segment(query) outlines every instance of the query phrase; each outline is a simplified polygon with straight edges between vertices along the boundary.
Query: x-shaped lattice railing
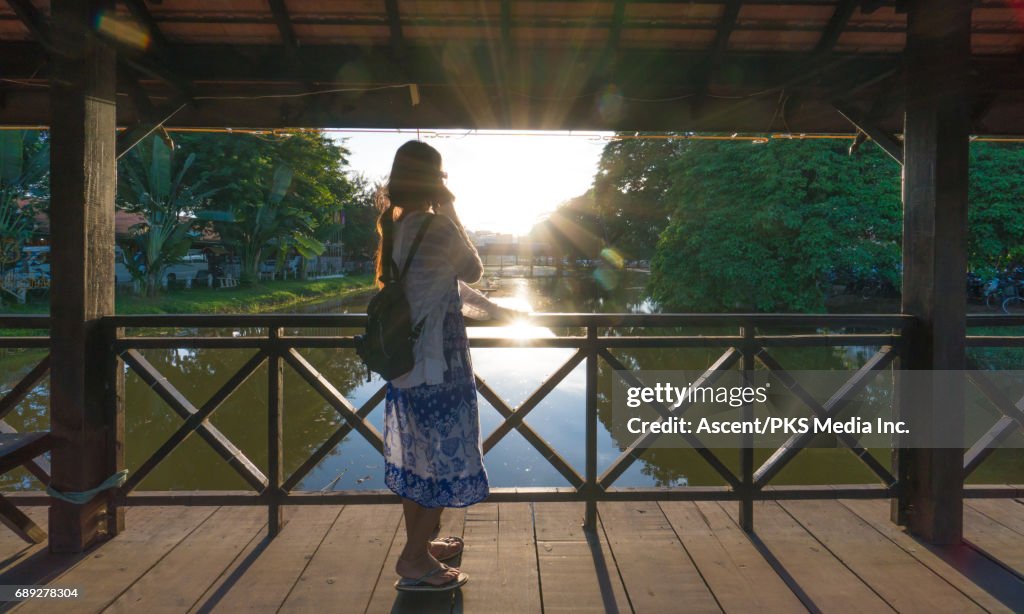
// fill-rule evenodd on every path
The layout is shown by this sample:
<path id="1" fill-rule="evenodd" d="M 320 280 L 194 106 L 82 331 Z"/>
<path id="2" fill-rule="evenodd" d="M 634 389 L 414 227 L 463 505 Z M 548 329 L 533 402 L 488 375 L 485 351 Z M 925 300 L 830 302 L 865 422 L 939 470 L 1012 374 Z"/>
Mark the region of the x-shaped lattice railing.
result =
<path id="1" fill-rule="evenodd" d="M 603 489 L 607 489 L 663 434 L 659 432 L 647 432 L 639 437 L 627 447 L 598 480 L 598 484 Z M 742 357 L 742 353 L 734 348 L 729 348 L 692 384 L 696 387 L 710 386 L 734 365 Z M 734 488 L 740 487 L 740 481 L 724 463 L 693 434 L 682 434 L 688 443 L 724 479 Z M 607 350 L 603 348 L 597 352 L 631 386 L 642 386 L 640 380 Z M 663 404 L 657 403 L 649 403 L 663 418 L 672 419 L 681 417 L 693 404 L 692 399 L 682 403 L 672 411 Z"/>
<path id="2" fill-rule="evenodd" d="M 890 365 L 897 355 L 892 346 L 884 346 L 874 355 L 824 403 L 820 404 L 762 347 L 755 354 L 756 358 L 778 378 L 788 390 L 815 414 L 818 419 L 834 418 L 868 385 L 875 376 Z M 765 487 L 816 435 L 811 431 L 791 436 L 754 474 L 753 485 L 759 489 Z M 836 439 L 845 446 L 877 476 L 889 488 L 898 482 L 891 474 L 869 451 L 858 444 L 855 438 L 847 434 L 839 434 Z"/>
<path id="3" fill-rule="evenodd" d="M 746 350 L 754 352 L 754 356 L 781 381 L 790 392 L 821 419 L 837 416 L 879 372 L 889 366 L 897 354 L 891 346 L 884 346 L 870 359 L 823 404 L 819 403 L 762 347 Z M 815 437 L 812 432 L 792 436 L 753 474 L 753 488 L 762 489 Z M 606 489 L 661 436 L 661 432 L 647 432 L 636 439 L 606 471 L 599 480 L 600 488 Z M 888 487 L 894 486 L 897 481 L 888 470 L 850 435 L 842 434 L 837 438 Z M 687 441 L 716 471 L 734 489 L 741 487 L 742 481 L 693 434 L 682 434 Z M 742 357 L 742 350 L 729 347 L 693 385 L 697 387 L 710 385 Z M 630 386 L 642 386 L 641 381 L 604 348 L 597 351 L 619 374 Z M 672 410 L 659 403 L 645 403 L 666 419 L 681 418 L 694 403 L 688 400 Z"/>
<path id="4" fill-rule="evenodd" d="M 268 486 L 268 479 L 250 459 L 207 419 L 235 390 L 251 376 L 267 357 L 262 352 L 258 352 L 216 392 L 201 408 L 197 408 L 181 393 L 137 350 L 129 349 L 122 353 L 122 359 L 184 422 L 172 436 L 148 459 L 141 466 L 121 488 L 123 494 L 130 492 L 164 459 L 193 432 L 198 433 L 213 449 L 223 459 L 255 490 L 262 491 Z"/>
<path id="5" fill-rule="evenodd" d="M 12 387 L 10 391 L 0 399 L 0 433 L 9 434 L 17 433 L 16 429 L 8 424 L 6 418 L 27 396 L 34 389 L 48 376 L 50 367 L 50 354 L 48 354 Z M 49 463 L 43 456 L 25 463 L 24 467 L 34 476 L 44 484 L 50 484 L 50 468 Z"/>
<path id="6" fill-rule="evenodd" d="M 131 476 L 121 488 L 122 495 L 131 492 L 164 460 L 193 433 L 197 433 L 255 490 L 262 493 L 268 488 L 269 480 L 253 462 L 218 429 L 208 421 L 213 413 L 274 354 L 275 349 L 260 349 L 198 409 L 160 373 L 137 349 L 127 349 L 121 355 L 126 364 L 176 413 L 185 420 L 177 429 Z M 317 370 L 294 348 L 287 348 L 277 355 L 282 359 L 339 413 L 345 422 L 280 486 L 285 492 L 292 489 L 353 430 L 357 431 L 379 452 L 383 452 L 383 439 L 375 427 L 365 419 L 384 396 L 384 387 L 380 389 L 358 410 Z"/>
<path id="7" fill-rule="evenodd" d="M 971 446 L 964 454 L 964 478 L 968 476 L 981 465 L 986 458 L 1018 429 L 1024 431 L 1024 396 L 1015 403 L 989 378 L 979 371 L 969 371 L 967 375 L 968 379 L 991 403 L 1002 415 L 990 429 Z"/>
<path id="8" fill-rule="evenodd" d="M 510 432 L 515 429 L 577 490 L 581 488 L 585 482 L 583 477 L 525 422 L 525 417 L 570 373 L 586 358 L 586 350 L 579 350 L 550 376 L 522 403 L 513 410 L 481 377 L 476 377 L 478 391 L 504 418 L 503 422 L 484 440 L 483 447 L 485 453 L 489 451 Z"/>

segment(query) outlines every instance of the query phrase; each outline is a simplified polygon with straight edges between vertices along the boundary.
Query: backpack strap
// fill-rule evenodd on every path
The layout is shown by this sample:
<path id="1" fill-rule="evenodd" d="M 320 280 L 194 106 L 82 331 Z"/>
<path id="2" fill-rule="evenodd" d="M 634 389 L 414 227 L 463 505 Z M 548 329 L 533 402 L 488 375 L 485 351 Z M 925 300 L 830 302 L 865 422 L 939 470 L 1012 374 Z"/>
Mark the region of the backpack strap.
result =
<path id="1" fill-rule="evenodd" d="M 395 279 L 397 275 L 397 267 L 394 263 L 392 256 L 393 248 L 394 222 L 393 218 L 394 210 L 393 206 L 387 209 L 381 217 L 381 258 L 382 262 L 380 282 L 385 285 L 392 283 Z"/>
<path id="2" fill-rule="evenodd" d="M 411 265 L 413 258 L 419 247 L 429 227 L 435 216 L 430 213 L 419 229 L 415 237 L 400 273 L 397 278 L 397 281 L 402 281 Z"/>

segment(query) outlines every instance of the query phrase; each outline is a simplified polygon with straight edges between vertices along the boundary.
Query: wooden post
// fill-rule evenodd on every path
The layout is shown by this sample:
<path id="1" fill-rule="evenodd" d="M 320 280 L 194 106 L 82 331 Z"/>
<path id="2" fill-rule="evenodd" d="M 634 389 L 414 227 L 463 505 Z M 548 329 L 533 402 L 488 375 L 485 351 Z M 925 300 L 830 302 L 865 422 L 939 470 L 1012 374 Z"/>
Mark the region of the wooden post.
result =
<path id="1" fill-rule="evenodd" d="M 84 491 L 97 486 L 118 470 L 117 453 L 123 434 L 107 410 L 111 398 L 108 342 L 100 318 L 114 314 L 114 203 L 116 176 L 116 59 L 114 51 L 89 36 L 95 14 L 101 10 L 113 10 L 113 3 L 96 0 L 52 0 L 53 41 L 60 51 L 51 56 L 51 190 L 50 211 L 52 240 L 51 335 L 51 430 L 59 441 L 52 455 L 52 485 L 60 491 Z M 113 499 L 100 495 L 82 506 L 54 500 L 49 515 L 49 544 L 52 552 L 80 552 L 98 539 L 107 528 Z"/>
<path id="2" fill-rule="evenodd" d="M 969 122 L 969 79 L 971 0 L 909 0 L 906 53 L 906 101 L 903 192 L 904 206 L 902 311 L 918 318 L 909 335 L 902 367 L 917 370 L 964 370 L 966 303 L 965 293 Z M 904 522 L 910 531 L 936 544 L 959 543 L 962 537 L 962 449 L 900 449 L 895 456 L 902 491 L 894 509 L 894 520 Z M 933 390 L 934 398 L 944 398 L 943 411 L 935 411 L 931 401 L 918 397 L 901 404 L 904 410 L 918 412 L 919 424 L 928 424 L 937 431 L 963 432 L 963 382 L 953 377 L 937 378 L 942 389 Z"/>
<path id="3" fill-rule="evenodd" d="M 597 513 L 597 505 L 596 498 L 598 486 L 597 479 L 597 435 L 598 427 L 597 404 L 598 365 L 597 346 L 597 327 L 591 324 L 587 329 L 587 352 L 585 362 L 586 373 L 585 378 L 585 412 L 585 482 L 584 487 L 586 491 L 585 514 L 583 526 L 586 531 L 596 531 Z"/>
<path id="4" fill-rule="evenodd" d="M 742 486 L 739 503 L 739 525 L 745 531 L 751 534 L 754 530 L 753 517 L 754 476 L 754 442 L 752 434 L 743 434 L 739 453 Z M 742 348 L 743 364 L 743 386 L 753 386 L 752 376 L 755 368 L 755 331 L 753 323 L 748 323 L 741 327 L 740 333 L 744 340 Z M 741 418 L 747 422 L 753 419 L 753 403 L 745 403 L 741 409 Z"/>
<path id="5" fill-rule="evenodd" d="M 268 358 L 268 483 L 267 487 L 268 499 L 268 536 L 273 537 L 277 536 L 284 525 L 283 510 L 281 506 L 283 477 L 283 447 L 282 442 L 284 391 L 284 364 L 281 358 L 281 343 L 274 343 Z M 283 330 L 279 328 L 270 328 L 269 335 L 272 341 L 279 342 Z"/>
<path id="6" fill-rule="evenodd" d="M 112 454 L 113 470 L 119 471 L 125 468 L 124 432 L 125 424 L 124 404 L 125 394 L 125 363 L 111 347 L 116 341 L 124 336 L 124 328 L 104 326 L 105 345 L 108 349 L 106 357 L 107 385 L 106 422 L 114 437 L 106 444 L 112 448 L 108 452 Z M 111 489 L 104 494 L 107 499 L 107 518 L 106 528 L 108 536 L 114 537 L 125 529 L 125 507 L 118 503 L 120 493 L 119 489 Z"/>

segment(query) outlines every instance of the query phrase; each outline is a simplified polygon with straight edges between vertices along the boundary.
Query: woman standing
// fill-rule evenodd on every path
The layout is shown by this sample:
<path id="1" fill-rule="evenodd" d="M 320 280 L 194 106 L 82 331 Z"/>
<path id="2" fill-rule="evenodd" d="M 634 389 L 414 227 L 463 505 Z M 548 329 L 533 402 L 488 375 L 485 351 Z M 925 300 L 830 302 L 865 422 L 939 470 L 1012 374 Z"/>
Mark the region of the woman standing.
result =
<path id="1" fill-rule="evenodd" d="M 423 323 L 414 346 L 415 365 L 411 371 L 387 383 L 384 438 L 385 484 L 403 499 L 407 541 L 396 566 L 398 591 L 445 591 L 463 585 L 469 575 L 443 563 L 462 553 L 463 541 L 455 536 L 431 540 L 444 507 L 465 507 L 481 501 L 489 494 L 488 478 L 483 465 L 476 391 L 460 297 L 460 281 L 473 284 L 483 274 L 482 264 L 453 207 L 454 197 L 446 187 L 440 152 L 425 143 L 411 140 L 397 150 L 386 190 L 386 202 L 377 224 L 382 243 L 377 256 L 377 276 L 383 278 L 388 257 L 397 265 L 404 264 L 420 228 L 430 221 L 403 281 L 414 324 Z M 393 245 L 392 254 L 382 254 L 385 234 Z"/>

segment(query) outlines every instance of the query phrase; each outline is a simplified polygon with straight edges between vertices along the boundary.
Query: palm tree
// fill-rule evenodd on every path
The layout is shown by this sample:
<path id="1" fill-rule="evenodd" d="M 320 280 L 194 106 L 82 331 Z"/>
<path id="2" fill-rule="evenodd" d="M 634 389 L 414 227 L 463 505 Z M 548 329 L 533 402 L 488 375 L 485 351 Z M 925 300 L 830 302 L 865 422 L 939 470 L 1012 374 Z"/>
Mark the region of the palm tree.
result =
<path id="1" fill-rule="evenodd" d="M 293 248 L 304 258 L 311 258 L 324 252 L 325 246 L 314 238 L 317 224 L 310 212 L 286 204 L 285 198 L 291 186 L 294 171 L 287 166 L 281 165 L 275 169 L 271 184 L 263 203 L 240 203 L 232 205 L 230 210 L 204 212 L 202 218 L 214 220 L 218 231 L 223 240 L 234 247 L 240 259 L 242 284 L 252 284 L 258 277 L 258 268 L 264 254 L 269 249 L 276 249 L 278 268 L 282 265 L 288 252 Z"/>
<path id="2" fill-rule="evenodd" d="M 148 143 L 139 144 L 121 166 L 118 204 L 127 211 L 141 214 L 145 220 L 132 227 L 126 251 L 137 258 L 128 258 L 128 266 L 133 276 L 142 283 L 148 296 L 153 296 L 159 291 L 162 275 L 167 267 L 179 261 L 186 255 L 194 239 L 195 214 L 216 190 L 204 190 L 201 180 L 194 184 L 186 183 L 185 177 L 195 160 L 195 154 L 190 154 L 176 170 L 172 149 L 160 138 L 154 135 Z"/>

